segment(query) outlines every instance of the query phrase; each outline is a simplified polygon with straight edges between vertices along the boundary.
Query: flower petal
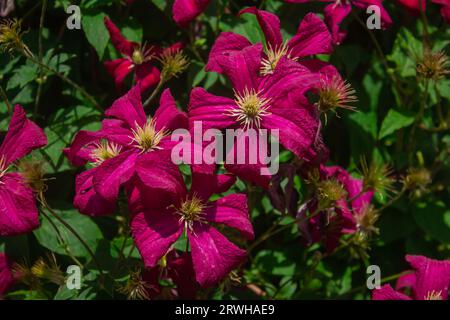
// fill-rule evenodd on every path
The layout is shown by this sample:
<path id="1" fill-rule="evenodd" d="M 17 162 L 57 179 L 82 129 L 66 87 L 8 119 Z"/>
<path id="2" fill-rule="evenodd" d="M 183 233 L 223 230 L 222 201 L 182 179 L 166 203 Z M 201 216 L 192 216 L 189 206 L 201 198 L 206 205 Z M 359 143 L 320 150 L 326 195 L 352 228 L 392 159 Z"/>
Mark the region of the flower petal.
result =
<path id="1" fill-rule="evenodd" d="M 107 17 L 105 17 L 104 20 L 105 25 L 110 35 L 111 39 L 112 42 L 115 48 L 121 53 L 130 57 L 132 56 L 133 52 L 136 47 L 140 47 L 138 43 L 129 41 L 126 39 L 124 37 L 120 31 L 114 23 Z"/>
<path id="2" fill-rule="evenodd" d="M 4 253 L 0 253 L 0 299 L 8 290 L 15 282 L 15 280 L 12 271 L 12 263 Z"/>
<path id="3" fill-rule="evenodd" d="M 142 105 L 140 91 L 138 84 L 131 89 L 127 93 L 115 101 L 110 108 L 105 111 L 105 115 L 110 117 L 114 117 L 118 119 L 123 120 L 131 128 L 135 128 L 136 123 L 141 126 L 146 123 L 146 116 Z"/>
<path id="4" fill-rule="evenodd" d="M 410 300 L 412 299 L 403 294 L 396 291 L 388 284 L 386 284 L 379 289 L 375 289 L 372 293 L 372 300 Z"/>
<path id="5" fill-rule="evenodd" d="M 130 60 L 122 58 L 103 62 L 107 72 L 114 78 L 115 85 L 118 93 L 124 92 L 124 81 L 128 74 L 133 70 L 134 66 Z"/>
<path id="6" fill-rule="evenodd" d="M 340 30 L 340 25 L 345 18 L 349 15 L 352 9 L 350 3 L 336 5 L 335 3 L 330 3 L 332 4 L 327 5 L 324 10 L 325 20 L 331 31 L 332 36 L 334 44 L 340 44 L 346 36 L 346 32 Z"/>
<path id="7" fill-rule="evenodd" d="M 145 93 L 149 89 L 155 86 L 159 83 L 160 79 L 160 72 L 157 67 L 154 66 L 151 61 L 150 61 L 136 67 L 136 74 L 135 72 L 136 81 L 140 87 L 141 93 Z"/>
<path id="8" fill-rule="evenodd" d="M 220 281 L 230 272 L 246 259 L 246 252 L 227 240 L 225 237 L 214 228 L 205 224 L 196 223 L 193 228 L 193 232 L 188 232 L 189 242 L 190 240 L 192 258 L 197 281 L 202 287 L 208 287 L 213 285 Z"/>
<path id="9" fill-rule="evenodd" d="M 254 238 L 254 234 L 253 227 L 250 220 L 247 203 L 247 196 L 243 194 L 231 194 L 213 202 L 209 202 L 207 207 L 204 211 L 205 215 L 205 219 L 211 222 L 222 224 L 226 225 L 239 231 L 246 239 L 251 240 Z"/>
<path id="10" fill-rule="evenodd" d="M 27 119 L 24 109 L 20 106 L 16 104 L 8 129 L 8 131 L 0 147 L 0 159 L 3 158 L 7 166 L 14 161 L 19 159 L 28 154 L 33 150 L 45 146 L 47 143 L 47 139 L 44 131 L 33 122 Z"/>
<path id="11" fill-rule="evenodd" d="M 225 174 L 215 175 L 217 174 L 208 174 L 197 172 L 197 168 L 195 166 L 192 170 L 192 182 L 190 194 L 195 194 L 205 201 L 208 201 L 212 194 L 219 194 L 225 192 L 235 183 L 236 179 L 233 175 Z"/>
<path id="12" fill-rule="evenodd" d="M 177 108 L 175 100 L 172 95 L 170 89 L 163 90 L 160 100 L 160 106 L 156 111 L 154 117 L 156 120 L 156 129 L 160 130 L 164 129 L 173 131 L 174 130 L 183 128 L 188 129 L 188 118 L 186 113 L 181 111 Z"/>
<path id="13" fill-rule="evenodd" d="M 35 203 L 35 198 L 32 190 L 27 186 L 25 184 L 21 176 L 17 173 L 6 173 L 0 180 L 0 236 L 10 236 L 22 234 L 29 232 L 35 229 L 39 226 L 38 210 Z"/>
<path id="14" fill-rule="evenodd" d="M 268 46 L 272 48 L 277 48 L 281 46 L 283 42 L 283 39 L 281 33 L 281 29 L 279 17 L 274 14 L 263 10 L 260 10 L 255 7 L 250 7 L 240 11 L 239 15 L 246 13 L 254 14 L 255 15 L 260 26 L 265 36 L 266 41 Z"/>
<path id="15" fill-rule="evenodd" d="M 205 10 L 211 0 L 175 0 L 173 7 L 173 18 L 178 25 L 184 27 L 193 20 Z"/>

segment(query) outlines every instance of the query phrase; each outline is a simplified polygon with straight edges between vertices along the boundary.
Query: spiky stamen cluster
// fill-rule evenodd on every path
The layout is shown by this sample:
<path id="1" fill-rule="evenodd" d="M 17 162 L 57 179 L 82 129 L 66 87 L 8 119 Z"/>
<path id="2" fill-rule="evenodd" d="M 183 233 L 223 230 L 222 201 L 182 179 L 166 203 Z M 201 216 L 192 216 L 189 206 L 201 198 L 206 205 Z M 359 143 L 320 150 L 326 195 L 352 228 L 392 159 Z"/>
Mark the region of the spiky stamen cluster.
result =
<path id="1" fill-rule="evenodd" d="M 4 19 L 0 24 L 0 47 L 1 51 L 11 54 L 15 51 L 24 51 L 25 48 L 28 49 L 22 41 L 22 37 L 23 33 L 21 25 L 21 21 L 16 19 Z"/>
<path id="2" fill-rule="evenodd" d="M 417 188 L 423 190 L 427 187 L 426 186 L 430 184 L 432 180 L 431 176 L 431 172 L 425 168 L 421 167 L 423 168 L 409 168 L 404 182 L 406 187 L 409 189 L 412 189 Z"/>
<path id="3" fill-rule="evenodd" d="M 178 208 L 177 212 L 180 216 L 180 222 L 184 222 L 185 228 L 193 232 L 193 226 L 194 222 L 198 222 L 203 223 L 206 221 L 203 216 L 205 212 L 203 212 L 206 207 L 200 199 L 195 195 L 190 198 L 188 198 L 182 203 L 180 208 Z"/>
<path id="4" fill-rule="evenodd" d="M 252 128 L 254 127 L 259 128 L 263 117 L 272 114 L 268 110 L 270 106 L 271 99 L 262 97 L 260 93 L 253 89 L 246 89 L 242 93 L 234 92 L 235 96 L 236 108 L 231 109 L 228 114 L 229 115 L 236 118 L 236 121 L 240 123 L 244 126 L 244 129 Z"/>
<path id="5" fill-rule="evenodd" d="M 54 256 L 50 256 L 48 260 L 50 262 L 46 262 L 43 258 L 39 258 L 34 264 L 31 269 L 31 273 L 38 278 L 47 280 L 57 285 L 61 285 L 65 283 L 65 278 Z"/>
<path id="6" fill-rule="evenodd" d="M 6 163 L 6 161 L 4 157 L 2 155 L 0 158 L 0 185 L 3 184 L 4 184 L 1 180 L 1 178 L 5 175 L 9 168 Z"/>
<path id="7" fill-rule="evenodd" d="M 156 56 L 152 53 L 153 47 L 151 46 L 147 46 L 145 43 L 144 45 L 135 47 L 131 57 L 130 57 L 133 64 L 136 65 L 140 65 L 154 58 Z"/>
<path id="8" fill-rule="evenodd" d="M 432 52 L 428 48 L 424 52 L 423 57 L 417 61 L 416 70 L 417 74 L 421 77 L 426 79 L 430 79 L 436 81 L 440 80 L 450 73 L 450 62 L 447 55 L 442 51 L 436 52 Z"/>
<path id="9" fill-rule="evenodd" d="M 38 193 L 46 190 L 46 179 L 44 178 L 45 174 L 44 166 L 44 162 L 36 159 L 30 160 L 21 160 L 18 165 L 18 168 L 26 184 L 31 187 L 31 189 Z"/>
<path id="10" fill-rule="evenodd" d="M 281 45 L 277 47 L 273 48 L 270 44 L 265 51 L 266 57 L 261 60 L 262 67 L 260 73 L 263 75 L 268 75 L 273 73 L 277 65 L 281 58 L 285 56 L 289 59 L 296 60 L 296 58 L 291 58 L 290 53 L 291 53 L 287 44 L 287 41 Z"/>
<path id="11" fill-rule="evenodd" d="M 130 276 L 127 282 L 124 286 L 119 288 L 118 291 L 126 296 L 128 300 L 150 300 L 149 290 L 151 289 L 151 285 L 143 279 L 141 274 L 141 270 L 135 270 L 137 271 L 131 272 Z"/>
<path id="12" fill-rule="evenodd" d="M 162 54 L 158 59 L 162 65 L 161 78 L 164 82 L 174 77 L 178 77 L 181 73 L 185 71 L 189 64 L 189 60 L 183 53 L 181 50 L 168 50 Z"/>
<path id="13" fill-rule="evenodd" d="M 156 122 L 154 118 L 149 118 L 148 120 L 142 127 L 136 123 L 135 125 L 135 129 L 132 129 L 133 136 L 132 139 L 132 143 L 134 143 L 137 148 L 141 149 L 141 153 L 147 152 L 156 149 L 162 149 L 158 146 L 162 139 L 168 134 L 166 130 L 162 129 L 158 131 L 156 128 Z"/>
<path id="14" fill-rule="evenodd" d="M 425 300 L 443 300 L 442 293 L 442 289 L 441 291 L 437 291 L 433 290 L 432 291 L 428 291 L 426 297 L 425 295 Z"/>
<path id="15" fill-rule="evenodd" d="M 336 109 L 340 108 L 349 110 L 354 111 L 356 108 L 348 104 L 353 103 L 359 101 L 355 95 L 356 91 L 352 87 L 352 86 L 340 77 L 336 76 L 330 79 L 325 76 L 321 80 L 319 90 L 319 100 L 317 103 L 318 110 L 325 113 L 331 110 L 336 113 Z"/>
<path id="16" fill-rule="evenodd" d="M 106 160 L 113 158 L 120 154 L 122 147 L 114 143 L 104 140 L 102 141 L 97 143 L 95 149 L 91 152 L 92 156 L 95 160 L 95 165 L 99 165 Z"/>
<path id="17" fill-rule="evenodd" d="M 394 186 L 395 180 L 391 177 L 392 169 L 388 165 L 384 164 L 377 164 L 373 162 L 369 165 L 364 157 L 363 159 L 362 157 L 360 167 L 361 167 L 360 172 L 363 177 L 363 190 L 367 191 L 372 190 L 377 192 L 381 195 L 387 193 L 391 193 L 395 192 Z"/>
<path id="18" fill-rule="evenodd" d="M 341 183 L 334 178 L 323 180 L 319 181 L 317 185 L 317 192 L 319 200 L 319 205 L 321 209 L 328 208 L 334 204 L 337 201 L 344 198 L 346 194 L 345 190 Z"/>
<path id="19" fill-rule="evenodd" d="M 366 205 L 358 214 L 354 214 L 355 219 L 357 224 L 357 228 L 362 232 L 369 236 L 373 234 L 378 234 L 379 230 L 375 225 L 379 218 L 379 212 L 371 205 Z"/>

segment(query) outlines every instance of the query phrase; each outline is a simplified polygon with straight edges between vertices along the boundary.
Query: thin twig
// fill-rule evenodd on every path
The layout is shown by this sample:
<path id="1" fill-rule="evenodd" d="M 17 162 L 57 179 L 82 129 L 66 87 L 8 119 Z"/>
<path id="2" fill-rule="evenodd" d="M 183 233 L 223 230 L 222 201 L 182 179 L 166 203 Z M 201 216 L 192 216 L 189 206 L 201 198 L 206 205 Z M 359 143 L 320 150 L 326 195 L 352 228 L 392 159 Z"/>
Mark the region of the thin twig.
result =
<path id="1" fill-rule="evenodd" d="M 45 18 L 45 13 L 47 9 L 47 0 L 43 0 L 42 2 L 42 6 L 41 10 L 39 30 L 38 37 L 38 59 L 42 64 L 43 62 L 43 29 Z M 44 68 L 41 66 L 39 66 L 40 69 L 39 74 L 38 85 L 35 103 L 34 110 L 33 118 L 36 119 L 38 115 L 39 111 L 39 107 L 42 93 L 43 86 Z"/>
<path id="2" fill-rule="evenodd" d="M 10 115 L 12 114 L 12 107 L 8 98 L 5 92 L 1 86 L 0 87 L 0 94 L 2 98 L 5 102 L 9 116 Z"/>

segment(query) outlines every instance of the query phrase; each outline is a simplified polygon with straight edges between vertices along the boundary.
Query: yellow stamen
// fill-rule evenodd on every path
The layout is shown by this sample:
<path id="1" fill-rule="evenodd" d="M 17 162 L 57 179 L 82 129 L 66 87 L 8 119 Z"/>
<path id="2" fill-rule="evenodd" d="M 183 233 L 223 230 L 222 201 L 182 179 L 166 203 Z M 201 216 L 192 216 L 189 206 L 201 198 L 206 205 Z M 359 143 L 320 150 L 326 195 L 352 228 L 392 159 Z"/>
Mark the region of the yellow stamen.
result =
<path id="1" fill-rule="evenodd" d="M 290 51 L 287 45 L 287 43 L 285 43 L 281 45 L 281 46 L 273 48 L 269 45 L 267 49 L 266 50 L 265 49 L 267 58 L 263 58 L 261 62 L 262 64 L 261 71 L 260 71 L 262 75 L 268 75 L 273 73 L 278 63 L 283 56 L 285 56 L 290 59 L 295 60 L 296 60 L 296 58 L 292 59 L 290 56 Z"/>
<path id="2" fill-rule="evenodd" d="M 100 164 L 106 160 L 112 158 L 120 154 L 122 148 L 114 143 L 111 143 L 107 141 L 102 141 L 97 144 L 95 149 L 92 151 L 92 155 L 95 160 L 95 164 L 99 165 Z"/>
<path id="3" fill-rule="evenodd" d="M 158 146 L 161 141 L 168 133 L 164 129 L 157 131 L 156 126 L 155 119 L 149 118 L 149 119 L 142 128 L 137 123 L 135 124 L 136 128 L 131 130 L 133 134 L 132 141 L 136 143 L 136 147 L 140 149 L 142 153 L 144 152 L 151 151 L 155 149 L 162 149 Z"/>
<path id="4" fill-rule="evenodd" d="M 270 112 L 267 111 L 270 105 L 271 99 L 262 97 L 260 97 L 260 93 L 255 91 L 254 89 L 248 90 L 246 88 L 242 94 L 235 92 L 235 100 L 237 107 L 230 110 L 229 115 L 235 117 L 237 121 L 244 125 L 244 129 L 253 128 L 251 127 L 255 126 L 259 128 L 263 116 L 270 115 Z"/>
<path id="5" fill-rule="evenodd" d="M 428 292 L 426 298 L 425 296 L 425 300 L 443 300 L 442 294 L 442 290 L 440 291 L 435 291 L 433 290 Z"/>
<path id="6" fill-rule="evenodd" d="M 4 176 L 8 170 L 9 169 L 6 163 L 4 156 L 0 157 L 0 179 Z M 0 180 L 0 185 L 5 183 Z"/>
<path id="7" fill-rule="evenodd" d="M 140 65 L 148 61 L 149 61 L 155 57 L 153 53 L 152 52 L 153 47 L 148 47 L 145 43 L 144 45 L 135 47 L 131 57 L 131 59 L 134 65 Z"/>
<path id="8" fill-rule="evenodd" d="M 199 198 L 195 195 L 193 195 L 192 198 L 185 200 L 177 211 L 180 216 L 180 222 L 184 222 L 186 228 L 193 232 L 193 226 L 194 222 L 205 222 L 203 215 L 204 215 L 203 211 L 206 207 Z"/>

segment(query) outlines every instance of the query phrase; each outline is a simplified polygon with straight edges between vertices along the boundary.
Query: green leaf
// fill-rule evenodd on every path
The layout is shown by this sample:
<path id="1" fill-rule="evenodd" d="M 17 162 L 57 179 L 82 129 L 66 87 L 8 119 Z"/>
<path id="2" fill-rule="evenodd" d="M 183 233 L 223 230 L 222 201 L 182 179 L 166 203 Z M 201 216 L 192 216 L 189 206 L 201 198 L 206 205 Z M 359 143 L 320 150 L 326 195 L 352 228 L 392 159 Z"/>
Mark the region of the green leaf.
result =
<path id="1" fill-rule="evenodd" d="M 28 63 L 23 65 L 16 69 L 15 70 L 13 75 L 8 82 L 6 89 L 8 90 L 12 89 L 17 88 L 17 87 L 22 88 L 35 79 L 38 75 L 37 67 L 30 63 Z"/>
<path id="2" fill-rule="evenodd" d="M 77 237 L 70 231 L 56 218 L 50 214 L 46 214 L 50 219 L 43 219 L 40 228 L 34 231 L 34 234 L 41 245 L 56 253 L 67 256 L 69 251 L 72 256 L 89 259 L 90 257 L 89 253 Z M 56 209 L 56 214 L 74 229 L 92 251 L 95 252 L 99 242 L 103 237 L 101 232 L 97 225 L 88 217 L 79 213 L 75 209 L 63 210 Z M 58 232 L 54 229 L 57 228 Z M 63 243 L 59 240 L 62 239 Z"/>
<path id="3" fill-rule="evenodd" d="M 410 126 L 414 121 L 415 117 L 411 113 L 401 112 L 397 111 L 393 109 L 390 109 L 384 120 L 383 120 L 379 134 L 379 140 L 380 140 L 394 132 L 402 128 Z"/>
<path id="4" fill-rule="evenodd" d="M 101 12 L 102 13 L 91 14 L 93 13 L 84 13 L 82 16 L 82 27 L 88 41 L 95 49 L 100 59 L 102 59 L 105 50 L 109 40 L 109 34 L 104 24 L 105 13 Z"/>
<path id="5" fill-rule="evenodd" d="M 436 202 L 426 203 L 419 203 L 413 211 L 414 218 L 419 226 L 427 233 L 433 238 L 443 243 L 450 244 L 450 210 L 441 200 Z"/>

